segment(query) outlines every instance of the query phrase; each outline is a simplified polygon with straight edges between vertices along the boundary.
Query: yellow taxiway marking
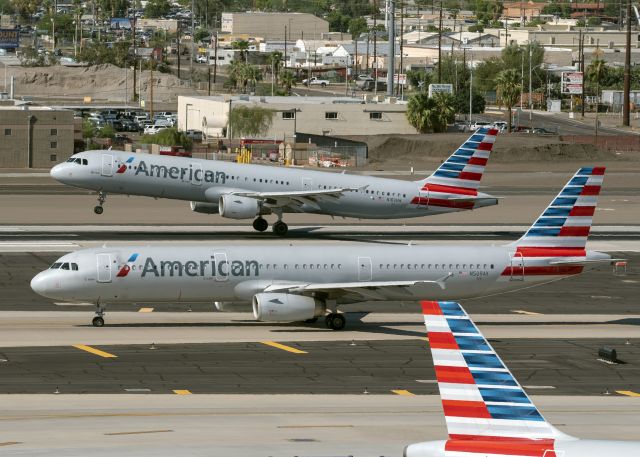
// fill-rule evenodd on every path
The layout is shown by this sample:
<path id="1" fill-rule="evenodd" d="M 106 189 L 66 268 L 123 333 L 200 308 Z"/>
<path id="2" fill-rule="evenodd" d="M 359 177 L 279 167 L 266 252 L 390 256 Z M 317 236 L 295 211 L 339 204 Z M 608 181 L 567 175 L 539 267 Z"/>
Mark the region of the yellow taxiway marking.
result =
<path id="1" fill-rule="evenodd" d="M 162 433 L 173 432 L 173 430 L 167 429 L 163 430 L 157 430 L 141 431 L 123 432 L 119 432 L 105 433 L 104 435 L 110 436 L 129 435 L 143 434 Z"/>
<path id="2" fill-rule="evenodd" d="M 99 356 L 106 358 L 117 358 L 117 356 L 86 345 L 77 344 L 72 346 L 74 347 L 81 350 L 92 353 Z"/>
<path id="3" fill-rule="evenodd" d="M 191 393 L 191 391 L 184 389 L 177 389 L 172 391 L 177 395 L 190 395 Z"/>
<path id="4" fill-rule="evenodd" d="M 297 354 L 306 354 L 307 352 L 286 345 L 271 341 L 261 341 L 261 343 L 270 346 L 289 352 Z"/>
<path id="5" fill-rule="evenodd" d="M 425 341 L 427 341 L 428 343 L 429 339 L 428 337 L 419 337 L 418 339 Z"/>
<path id="6" fill-rule="evenodd" d="M 139 309 L 138 312 L 143 313 L 149 313 L 154 311 L 154 308 L 152 307 L 143 307 Z"/>
<path id="7" fill-rule="evenodd" d="M 542 313 L 533 312 L 524 310 L 513 310 L 511 311 L 518 314 L 531 315 L 542 315 Z"/>
<path id="8" fill-rule="evenodd" d="M 634 397 L 640 397 L 640 393 L 638 393 L 631 391 L 625 391 L 619 390 L 621 391 L 616 391 L 616 393 L 627 396 Z"/>
<path id="9" fill-rule="evenodd" d="M 410 392 L 411 391 L 405 390 L 400 389 L 398 390 L 392 390 L 392 392 L 398 395 L 407 396 L 412 396 L 416 395 Z"/>

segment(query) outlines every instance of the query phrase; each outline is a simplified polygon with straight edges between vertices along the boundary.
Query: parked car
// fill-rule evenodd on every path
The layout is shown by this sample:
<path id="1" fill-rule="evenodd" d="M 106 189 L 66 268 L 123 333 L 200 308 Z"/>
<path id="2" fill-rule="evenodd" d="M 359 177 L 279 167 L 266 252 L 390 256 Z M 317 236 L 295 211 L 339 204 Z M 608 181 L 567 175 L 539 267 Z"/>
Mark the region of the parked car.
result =
<path id="1" fill-rule="evenodd" d="M 380 91 L 386 91 L 387 87 L 386 82 L 382 81 L 377 81 L 377 83 L 373 80 L 368 80 L 363 82 L 362 89 L 364 91 L 374 91 L 376 87 L 376 83 L 377 85 L 377 90 Z"/>
<path id="2" fill-rule="evenodd" d="M 191 129 L 184 132 L 186 136 L 194 141 L 199 141 L 201 142 L 203 138 L 203 134 L 202 131 L 196 130 L 191 130 Z"/>
<path id="3" fill-rule="evenodd" d="M 154 135 L 164 130 L 168 128 L 165 126 L 154 125 L 150 125 L 144 128 L 144 135 Z"/>
<path id="4" fill-rule="evenodd" d="M 309 79 L 304 79 L 302 82 L 303 85 L 319 85 L 323 87 L 325 87 L 331 83 L 327 80 L 323 79 L 319 79 L 318 77 L 312 77 Z"/>
<path id="5" fill-rule="evenodd" d="M 491 126 L 491 123 L 489 122 L 481 121 L 477 121 L 473 123 L 472 123 L 470 127 L 471 132 L 472 131 L 476 131 L 479 128 L 490 126 Z"/>

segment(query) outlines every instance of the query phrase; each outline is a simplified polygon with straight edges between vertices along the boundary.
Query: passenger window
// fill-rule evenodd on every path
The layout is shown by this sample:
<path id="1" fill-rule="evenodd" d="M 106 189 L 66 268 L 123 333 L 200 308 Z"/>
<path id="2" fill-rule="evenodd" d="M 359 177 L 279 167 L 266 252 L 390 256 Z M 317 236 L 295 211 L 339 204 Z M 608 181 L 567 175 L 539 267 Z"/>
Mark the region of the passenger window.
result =
<path id="1" fill-rule="evenodd" d="M 491 264 L 490 267 L 492 269 L 494 269 L 494 264 Z"/>
<path id="2" fill-rule="evenodd" d="M 299 264 L 295 264 L 295 269 L 299 269 Z"/>
<path id="3" fill-rule="evenodd" d="M 338 264 L 338 269 L 341 269 L 342 268 L 342 264 Z"/>
<path id="4" fill-rule="evenodd" d="M 313 264 L 310 264 L 309 267 L 309 269 L 313 269 L 314 268 Z"/>
<path id="5" fill-rule="evenodd" d="M 303 264 L 302 268 L 305 269 L 307 268 L 307 264 Z"/>
<path id="6" fill-rule="evenodd" d="M 438 264 L 435 264 L 435 268 L 437 271 L 438 267 Z"/>
<path id="7" fill-rule="evenodd" d="M 460 269 L 460 265 L 458 264 L 456 264 L 456 269 Z"/>
<path id="8" fill-rule="evenodd" d="M 466 269 L 467 267 L 467 265 L 465 264 L 463 264 L 463 269 Z"/>
<path id="9" fill-rule="evenodd" d="M 487 264 L 484 264 L 484 267 L 482 268 L 486 269 L 487 268 Z"/>
<path id="10" fill-rule="evenodd" d="M 411 270 L 409 269 L 411 269 L 411 264 L 407 264 L 407 269 Z"/>
<path id="11" fill-rule="evenodd" d="M 284 264 L 283 267 L 285 270 L 288 269 L 288 264 Z"/>
<path id="12" fill-rule="evenodd" d="M 431 269 L 432 268 L 432 264 L 428 264 L 428 269 Z M 422 267 L 424 270 L 424 263 Z"/>
<path id="13" fill-rule="evenodd" d="M 328 268 L 328 264 L 324 264 L 324 269 L 326 270 Z"/>

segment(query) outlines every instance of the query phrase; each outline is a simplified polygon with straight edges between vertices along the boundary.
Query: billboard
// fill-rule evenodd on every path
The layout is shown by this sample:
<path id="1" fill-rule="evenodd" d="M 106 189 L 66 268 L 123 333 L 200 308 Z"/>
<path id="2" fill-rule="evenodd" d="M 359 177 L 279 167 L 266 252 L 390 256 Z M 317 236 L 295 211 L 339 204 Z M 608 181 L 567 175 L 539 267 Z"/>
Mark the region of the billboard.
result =
<path id="1" fill-rule="evenodd" d="M 19 48 L 19 33 L 18 29 L 0 29 L 0 48 L 6 49 L 13 48 Z"/>
<path id="2" fill-rule="evenodd" d="M 131 20 L 128 18 L 111 18 L 110 24 L 110 28 L 113 30 L 131 30 Z"/>
<path id="3" fill-rule="evenodd" d="M 583 93 L 583 72 L 562 72 L 561 81 L 561 93 L 566 94 L 579 95 Z"/>
<path id="4" fill-rule="evenodd" d="M 453 94 L 453 85 L 451 84 L 429 84 L 428 91 L 428 93 L 429 97 L 433 97 L 434 94 L 439 93 L 443 93 Z"/>

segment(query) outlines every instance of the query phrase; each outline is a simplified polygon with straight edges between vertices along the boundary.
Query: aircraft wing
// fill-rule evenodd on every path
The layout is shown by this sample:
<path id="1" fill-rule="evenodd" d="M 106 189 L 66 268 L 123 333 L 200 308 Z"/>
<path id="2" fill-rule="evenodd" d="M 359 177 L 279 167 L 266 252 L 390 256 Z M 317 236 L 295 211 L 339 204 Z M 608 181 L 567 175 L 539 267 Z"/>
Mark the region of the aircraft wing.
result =
<path id="1" fill-rule="evenodd" d="M 405 293 L 409 294 L 406 288 L 411 286 L 423 284 L 431 284 L 436 285 L 444 290 L 446 286 L 445 281 L 451 276 L 450 274 L 438 280 L 419 280 L 397 281 L 369 281 L 347 282 L 323 283 L 295 283 L 273 284 L 265 288 L 264 292 L 287 292 L 297 294 L 302 294 L 321 291 L 334 293 L 353 294 L 368 298 L 377 299 L 384 298 L 382 294 L 385 290 L 397 293 Z"/>
<path id="2" fill-rule="evenodd" d="M 259 199 L 264 201 L 267 206 L 275 207 L 279 207 L 291 205 L 309 205 L 318 209 L 317 205 L 317 201 L 322 199 L 329 200 L 337 200 L 346 192 L 356 191 L 362 188 L 352 187 L 354 188 L 343 188 L 323 189 L 300 191 L 264 192 L 250 192 L 234 191 L 229 194 Z"/>

